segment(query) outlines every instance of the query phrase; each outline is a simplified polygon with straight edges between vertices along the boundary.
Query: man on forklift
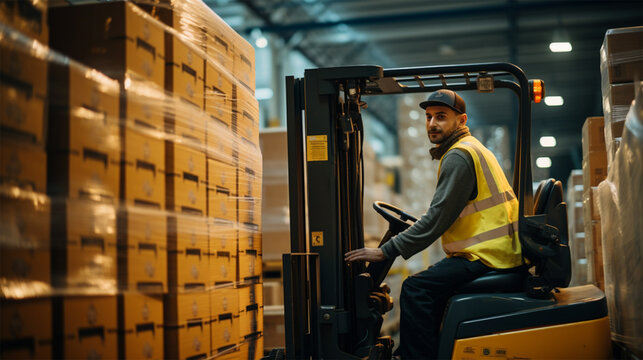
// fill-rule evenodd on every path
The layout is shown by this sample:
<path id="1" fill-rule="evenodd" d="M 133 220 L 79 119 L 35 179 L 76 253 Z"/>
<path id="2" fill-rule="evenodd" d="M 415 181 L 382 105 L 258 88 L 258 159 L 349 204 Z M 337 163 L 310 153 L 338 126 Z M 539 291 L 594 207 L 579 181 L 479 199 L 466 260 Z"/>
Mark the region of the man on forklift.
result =
<path id="1" fill-rule="evenodd" d="M 349 262 L 360 261 L 377 262 L 395 258 L 399 255 L 406 259 L 428 247 L 438 238 L 442 236 L 442 245 L 447 257 L 427 269 L 409 277 L 404 281 L 400 297 L 400 345 L 395 353 L 403 359 L 432 359 L 437 357 L 440 326 L 447 302 L 461 286 L 492 270 L 520 267 L 523 263 L 518 235 L 519 205 L 515 195 L 494 155 L 470 134 L 467 124 L 466 103 L 455 91 L 442 89 L 432 93 L 420 105 L 426 112 L 426 126 L 429 139 L 436 146 L 430 149 L 431 158 L 440 161 L 437 188 L 428 210 L 416 223 L 378 248 L 362 248 L 345 253 L 345 260 Z"/>

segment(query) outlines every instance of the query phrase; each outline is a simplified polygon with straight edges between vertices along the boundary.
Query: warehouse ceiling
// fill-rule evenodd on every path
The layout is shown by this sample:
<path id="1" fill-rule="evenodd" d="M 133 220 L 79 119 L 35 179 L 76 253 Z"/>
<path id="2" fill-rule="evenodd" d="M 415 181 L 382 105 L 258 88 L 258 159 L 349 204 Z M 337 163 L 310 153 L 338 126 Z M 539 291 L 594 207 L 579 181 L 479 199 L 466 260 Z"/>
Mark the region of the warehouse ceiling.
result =
<path id="1" fill-rule="evenodd" d="M 512 62 L 521 67 L 529 78 L 539 78 L 545 81 L 548 95 L 562 95 L 565 104 L 556 108 L 536 103 L 533 107 L 532 157 L 550 156 L 554 165 L 548 175 L 565 180 L 571 168 L 581 167 L 581 126 L 588 116 L 602 115 L 599 51 L 606 29 L 643 25 L 643 1 L 563 1 L 505 0 L 501 1 L 367 0 L 205 0 L 208 5 L 243 35 L 270 34 L 282 40 L 285 47 L 299 52 L 319 67 L 359 64 L 376 64 L 388 68 L 479 62 Z M 510 94 L 500 91 L 496 94 L 465 94 L 471 126 L 505 125 L 515 132 L 516 107 Z M 371 99 L 368 107 L 392 131 L 397 130 L 396 100 L 394 96 Z M 574 49 L 570 52 L 553 53 L 548 49 L 551 41 L 569 41 Z M 541 148 L 537 142 L 541 135 L 554 135 L 558 139 L 556 148 Z"/>

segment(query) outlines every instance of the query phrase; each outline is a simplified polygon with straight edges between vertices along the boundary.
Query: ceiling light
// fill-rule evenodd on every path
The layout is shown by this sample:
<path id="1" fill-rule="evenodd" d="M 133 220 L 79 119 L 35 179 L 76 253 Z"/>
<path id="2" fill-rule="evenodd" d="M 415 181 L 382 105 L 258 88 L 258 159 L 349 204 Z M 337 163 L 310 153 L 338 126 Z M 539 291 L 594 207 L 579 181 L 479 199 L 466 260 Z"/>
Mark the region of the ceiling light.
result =
<path id="1" fill-rule="evenodd" d="M 559 96 L 546 96 L 544 100 L 545 104 L 549 106 L 561 106 L 564 104 L 564 100 L 563 97 Z"/>
<path id="2" fill-rule="evenodd" d="M 542 136 L 540 139 L 540 145 L 543 147 L 555 147 L 556 145 L 556 138 L 553 136 Z"/>
<path id="3" fill-rule="evenodd" d="M 259 36 L 255 41 L 256 46 L 259 48 L 264 48 L 268 45 L 268 41 L 266 37 L 262 36 Z"/>
<path id="4" fill-rule="evenodd" d="M 413 120 L 418 120 L 420 118 L 420 114 L 419 111 L 415 110 L 411 110 L 409 113 L 409 117 Z"/>
<path id="5" fill-rule="evenodd" d="M 536 160 L 536 164 L 538 168 L 550 168 L 552 164 L 551 159 L 548 157 L 538 157 Z"/>
<path id="6" fill-rule="evenodd" d="M 550 42 L 549 47 L 551 52 L 571 52 L 572 50 L 572 46 L 570 42 Z"/>

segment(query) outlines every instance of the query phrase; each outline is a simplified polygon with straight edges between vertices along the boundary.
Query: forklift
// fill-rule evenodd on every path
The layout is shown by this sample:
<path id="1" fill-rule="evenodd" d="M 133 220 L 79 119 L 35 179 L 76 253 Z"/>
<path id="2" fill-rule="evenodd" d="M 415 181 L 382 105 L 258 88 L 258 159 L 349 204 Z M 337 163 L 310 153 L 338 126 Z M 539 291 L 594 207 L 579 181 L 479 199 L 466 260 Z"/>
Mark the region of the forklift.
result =
<path id="1" fill-rule="evenodd" d="M 469 64 L 390 69 L 370 65 L 307 69 L 303 78 L 286 77 L 291 253 L 283 254 L 285 349 L 274 349 L 267 358 L 308 359 L 391 359 L 394 344 L 391 338 L 380 334 L 384 314 L 393 308 L 389 287 L 383 282 L 393 262 L 346 264 L 344 253 L 364 246 L 363 215 L 363 152 L 364 131 L 361 112 L 367 105 L 363 98 L 398 94 L 431 92 L 441 89 L 460 91 L 476 91 L 491 96 L 499 90 L 508 91 L 517 97 L 518 116 L 515 161 L 512 186 L 519 201 L 519 234 L 525 265 L 516 271 L 493 271 L 465 285 L 450 299 L 442 321 L 438 350 L 439 358 L 452 359 L 518 358 L 529 359 L 609 358 L 611 353 L 610 331 L 605 297 L 602 291 L 592 285 L 568 287 L 571 277 L 571 263 L 568 242 L 567 215 L 561 182 L 551 179 L 542 182 L 533 196 L 530 151 L 531 127 L 531 102 L 538 102 L 544 97 L 544 83 L 540 80 L 529 80 L 520 68 L 510 63 Z M 372 207 L 389 222 L 389 227 L 380 242 L 380 246 L 415 222 L 416 218 L 391 204 L 376 201 Z"/>

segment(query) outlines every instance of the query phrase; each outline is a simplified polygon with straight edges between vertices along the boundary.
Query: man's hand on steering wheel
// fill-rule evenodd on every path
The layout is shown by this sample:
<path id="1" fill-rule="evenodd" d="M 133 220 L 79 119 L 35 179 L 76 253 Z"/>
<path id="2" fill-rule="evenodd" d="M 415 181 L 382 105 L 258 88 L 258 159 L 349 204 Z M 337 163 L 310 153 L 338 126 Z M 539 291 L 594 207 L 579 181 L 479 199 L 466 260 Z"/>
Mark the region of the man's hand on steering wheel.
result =
<path id="1" fill-rule="evenodd" d="M 378 262 L 386 260 L 386 257 L 380 248 L 359 248 L 361 249 L 352 250 L 345 254 L 345 261 L 349 262 L 360 261 Z"/>

